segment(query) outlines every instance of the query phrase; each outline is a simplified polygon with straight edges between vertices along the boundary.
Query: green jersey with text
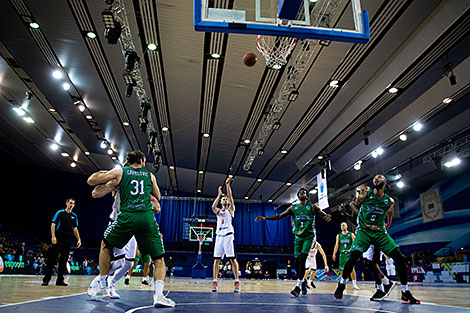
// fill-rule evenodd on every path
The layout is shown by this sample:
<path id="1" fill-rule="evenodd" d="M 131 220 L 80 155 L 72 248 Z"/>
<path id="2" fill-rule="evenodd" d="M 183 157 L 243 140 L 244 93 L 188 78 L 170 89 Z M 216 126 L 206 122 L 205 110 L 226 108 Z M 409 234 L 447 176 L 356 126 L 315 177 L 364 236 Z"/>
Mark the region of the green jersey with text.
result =
<path id="1" fill-rule="evenodd" d="M 361 206 L 360 211 L 358 217 L 358 227 L 364 230 L 385 231 L 385 220 L 387 212 L 391 205 L 391 198 L 386 194 L 380 199 L 377 198 L 372 190 L 367 192 L 365 200 Z"/>
<path id="2" fill-rule="evenodd" d="M 152 189 L 151 173 L 148 170 L 141 168 L 124 167 L 123 170 L 122 178 L 119 184 L 119 191 L 121 200 L 120 205 L 121 212 L 139 212 L 152 210 L 152 206 L 150 200 L 150 196 Z"/>
<path id="3" fill-rule="evenodd" d="M 352 233 L 348 231 L 347 234 L 339 233 L 339 250 L 341 254 L 348 253 L 350 252 L 351 246 L 353 241 L 352 238 Z"/>
<path id="4" fill-rule="evenodd" d="M 312 209 L 313 205 L 309 200 L 303 207 L 299 204 L 294 204 L 292 209 L 293 227 L 293 232 L 295 236 L 304 237 L 308 236 L 315 235 L 315 214 Z"/>

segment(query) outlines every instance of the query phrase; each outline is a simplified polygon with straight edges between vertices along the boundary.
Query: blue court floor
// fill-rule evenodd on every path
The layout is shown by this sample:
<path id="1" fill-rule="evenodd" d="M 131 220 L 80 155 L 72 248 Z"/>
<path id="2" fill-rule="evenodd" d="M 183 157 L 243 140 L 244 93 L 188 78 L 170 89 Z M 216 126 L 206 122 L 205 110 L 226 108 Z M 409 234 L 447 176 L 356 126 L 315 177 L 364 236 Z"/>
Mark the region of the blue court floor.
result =
<path id="1" fill-rule="evenodd" d="M 368 297 L 345 295 L 342 301 L 335 300 L 332 294 L 315 293 L 304 297 L 295 298 L 288 294 L 260 293 L 246 293 L 236 294 L 232 293 L 190 292 L 172 292 L 167 296 L 177 303 L 176 308 L 156 308 L 152 306 L 152 300 L 153 290 L 120 290 L 121 300 L 108 300 L 92 301 L 85 293 L 81 294 L 33 301 L 17 304 L 1 306 L 0 312 L 36 313 L 45 312 L 51 313 L 100 312 L 117 312 L 138 313 L 164 311 L 164 312 L 205 313 L 219 312 L 228 313 L 248 312 L 253 313 L 284 312 L 303 312 L 310 313 L 321 312 L 325 313 L 342 312 L 396 312 L 437 313 L 470 312 L 470 309 L 423 303 L 419 305 L 411 305 L 395 300 L 385 300 L 381 302 L 371 302 Z"/>

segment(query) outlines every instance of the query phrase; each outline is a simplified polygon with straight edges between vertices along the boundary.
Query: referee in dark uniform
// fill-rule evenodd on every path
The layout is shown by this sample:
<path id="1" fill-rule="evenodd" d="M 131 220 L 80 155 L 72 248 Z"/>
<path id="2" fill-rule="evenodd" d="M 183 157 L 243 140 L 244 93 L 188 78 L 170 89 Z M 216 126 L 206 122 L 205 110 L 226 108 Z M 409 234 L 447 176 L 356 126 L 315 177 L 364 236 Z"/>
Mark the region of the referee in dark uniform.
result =
<path id="1" fill-rule="evenodd" d="M 56 282 L 56 286 L 67 286 L 68 284 L 64 282 L 64 275 L 72 241 L 74 234 L 77 240 L 77 247 L 81 247 L 81 242 L 78 230 L 78 219 L 76 214 L 71 212 L 75 204 L 75 199 L 69 198 L 66 202 L 66 209 L 57 211 L 52 220 L 51 229 L 52 240 L 52 245 L 49 249 L 46 263 L 45 274 L 42 285 L 47 286 L 52 276 L 54 267 L 57 262 L 57 259 L 60 253 L 60 256 L 58 266 L 58 276 Z"/>

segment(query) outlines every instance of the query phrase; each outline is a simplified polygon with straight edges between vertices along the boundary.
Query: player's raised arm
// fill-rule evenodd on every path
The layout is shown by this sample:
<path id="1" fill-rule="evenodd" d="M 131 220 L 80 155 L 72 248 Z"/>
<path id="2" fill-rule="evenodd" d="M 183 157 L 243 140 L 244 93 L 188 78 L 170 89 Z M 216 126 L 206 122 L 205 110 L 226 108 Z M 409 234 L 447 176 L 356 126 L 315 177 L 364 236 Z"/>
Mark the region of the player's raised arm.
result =
<path id="1" fill-rule="evenodd" d="M 366 199 L 368 190 L 365 188 L 361 188 L 361 189 L 358 196 L 357 197 L 354 203 L 356 207 L 357 210 L 362 204 L 365 200 Z"/>
<path id="2" fill-rule="evenodd" d="M 121 180 L 123 171 L 122 168 L 116 167 L 108 171 L 104 170 L 100 171 L 94 173 L 88 178 L 87 183 L 92 186 L 98 185 L 100 184 L 104 184 L 112 180 L 116 180 L 116 183 L 119 184 L 120 180 Z"/>
<path id="3" fill-rule="evenodd" d="M 320 209 L 318 205 L 316 203 L 312 205 L 312 211 L 324 219 L 325 221 L 330 222 L 332 217 L 331 215 L 326 213 Z"/>
<path id="4" fill-rule="evenodd" d="M 219 202 L 222 195 L 222 186 L 219 186 L 218 189 L 218 194 L 212 205 L 212 210 L 216 215 L 218 214 L 218 210 L 217 206 Z"/>
<path id="5" fill-rule="evenodd" d="M 285 211 L 280 214 L 278 214 L 268 217 L 260 216 L 255 219 L 255 221 L 256 221 L 263 220 L 261 221 L 268 220 L 279 220 L 287 217 L 292 215 L 292 210 L 293 206 L 291 204 Z"/>
<path id="6" fill-rule="evenodd" d="M 234 180 L 232 179 L 234 178 L 230 177 L 225 181 L 226 186 L 228 201 L 230 205 L 229 206 L 229 210 L 231 213 L 233 217 L 234 215 L 235 209 L 235 205 L 232 193 L 231 186 L 231 182 Z"/>
<path id="7" fill-rule="evenodd" d="M 93 190 L 92 193 L 92 197 L 95 198 L 100 198 L 111 192 L 117 188 L 118 184 L 117 184 L 115 179 L 109 181 L 105 184 L 96 186 Z"/>

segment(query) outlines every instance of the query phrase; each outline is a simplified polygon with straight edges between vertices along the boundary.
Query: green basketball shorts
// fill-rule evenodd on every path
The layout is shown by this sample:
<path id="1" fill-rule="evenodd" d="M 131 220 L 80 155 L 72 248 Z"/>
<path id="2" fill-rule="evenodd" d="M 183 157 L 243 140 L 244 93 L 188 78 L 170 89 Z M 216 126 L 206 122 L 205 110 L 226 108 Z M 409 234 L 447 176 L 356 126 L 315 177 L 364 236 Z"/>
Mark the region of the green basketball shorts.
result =
<path id="1" fill-rule="evenodd" d="M 369 246 L 372 245 L 379 249 L 387 255 L 396 248 L 399 247 L 398 246 L 386 231 L 374 231 L 361 229 L 357 229 L 354 241 L 351 248 L 351 252 L 354 251 L 359 251 L 363 253 L 368 250 Z"/>
<path id="2" fill-rule="evenodd" d="M 340 271 L 343 271 L 346 263 L 348 261 L 350 257 L 350 253 L 340 253 L 339 258 L 339 267 Z"/>
<path id="3" fill-rule="evenodd" d="M 313 242 L 315 238 L 313 234 L 308 236 L 302 237 L 297 236 L 295 237 L 294 248 L 294 255 L 295 257 L 299 257 L 302 253 L 308 255 Z"/>

